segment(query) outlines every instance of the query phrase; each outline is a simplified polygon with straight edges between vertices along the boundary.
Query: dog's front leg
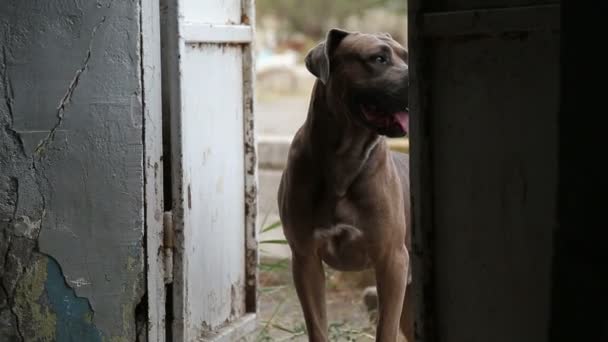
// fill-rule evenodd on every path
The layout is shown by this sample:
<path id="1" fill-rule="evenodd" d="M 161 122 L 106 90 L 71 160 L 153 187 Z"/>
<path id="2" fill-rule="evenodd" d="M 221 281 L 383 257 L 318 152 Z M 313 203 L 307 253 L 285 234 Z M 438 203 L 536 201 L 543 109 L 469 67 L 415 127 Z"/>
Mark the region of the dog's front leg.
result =
<path id="1" fill-rule="evenodd" d="M 412 284 L 406 286 L 406 291 L 402 311 L 400 322 L 400 328 L 407 342 L 414 342 L 414 298 L 412 288 Z"/>
<path id="2" fill-rule="evenodd" d="M 404 245 L 402 248 L 397 248 L 389 252 L 376 262 L 376 277 L 379 306 L 378 308 L 379 318 L 376 335 L 376 341 L 387 342 L 396 342 L 399 332 L 399 325 L 406 287 L 409 262 L 409 255 Z"/>
<path id="3" fill-rule="evenodd" d="M 308 334 L 310 342 L 327 342 L 327 324 L 325 294 L 325 276 L 321 260 L 319 256 L 314 254 L 310 255 L 301 255 L 297 253 L 293 253 L 292 260 L 292 269 L 294 281 L 298 297 L 301 304 L 306 324 Z"/>

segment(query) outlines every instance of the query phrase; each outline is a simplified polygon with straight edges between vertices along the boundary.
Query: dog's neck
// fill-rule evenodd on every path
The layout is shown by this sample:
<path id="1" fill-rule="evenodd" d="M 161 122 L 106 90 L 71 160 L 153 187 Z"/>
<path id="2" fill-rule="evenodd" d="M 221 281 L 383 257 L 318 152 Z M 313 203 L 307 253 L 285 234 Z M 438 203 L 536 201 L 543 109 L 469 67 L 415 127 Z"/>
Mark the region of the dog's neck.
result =
<path id="1" fill-rule="evenodd" d="M 332 165 L 334 168 L 321 170 L 327 187 L 331 187 L 333 195 L 339 198 L 344 196 L 352 183 L 374 154 L 387 151 L 385 139 L 372 130 L 359 124 L 345 113 L 333 112 L 329 102 L 327 87 L 320 82 L 316 81 L 313 90 L 308 113 L 304 128 L 313 161 L 321 165 Z M 327 163 L 328 159 L 332 158 L 333 162 Z"/>

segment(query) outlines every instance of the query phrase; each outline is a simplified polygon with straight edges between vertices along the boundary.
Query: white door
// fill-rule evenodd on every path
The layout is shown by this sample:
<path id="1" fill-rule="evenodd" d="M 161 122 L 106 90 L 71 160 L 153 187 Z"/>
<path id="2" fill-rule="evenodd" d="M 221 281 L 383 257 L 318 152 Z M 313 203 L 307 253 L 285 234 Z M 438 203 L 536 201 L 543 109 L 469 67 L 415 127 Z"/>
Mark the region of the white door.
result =
<path id="1" fill-rule="evenodd" d="M 170 100 L 170 130 L 173 200 L 172 209 L 176 238 L 175 243 L 173 293 L 173 337 L 175 341 L 212 340 L 232 341 L 255 328 L 257 248 L 255 234 L 256 196 L 256 161 L 252 111 L 253 103 L 252 89 L 253 71 L 251 42 L 253 37 L 253 9 L 251 0 L 169 0 L 163 7 L 164 44 L 163 48 L 165 81 L 170 83 L 164 96 Z"/>

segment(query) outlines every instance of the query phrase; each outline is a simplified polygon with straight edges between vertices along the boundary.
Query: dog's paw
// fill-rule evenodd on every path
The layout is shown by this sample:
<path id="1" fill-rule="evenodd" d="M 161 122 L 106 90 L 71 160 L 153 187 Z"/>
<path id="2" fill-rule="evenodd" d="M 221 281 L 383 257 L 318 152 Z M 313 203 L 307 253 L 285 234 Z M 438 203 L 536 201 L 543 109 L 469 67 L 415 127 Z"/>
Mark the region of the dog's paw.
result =
<path id="1" fill-rule="evenodd" d="M 378 297 L 377 290 L 375 286 L 370 286 L 364 289 L 362 297 L 363 297 L 363 302 L 367 310 L 369 311 L 377 309 L 378 305 Z"/>
<path id="2" fill-rule="evenodd" d="M 377 323 L 378 315 L 378 297 L 377 290 L 375 286 L 370 286 L 365 288 L 362 295 L 362 300 L 367 312 L 370 323 L 374 325 Z"/>

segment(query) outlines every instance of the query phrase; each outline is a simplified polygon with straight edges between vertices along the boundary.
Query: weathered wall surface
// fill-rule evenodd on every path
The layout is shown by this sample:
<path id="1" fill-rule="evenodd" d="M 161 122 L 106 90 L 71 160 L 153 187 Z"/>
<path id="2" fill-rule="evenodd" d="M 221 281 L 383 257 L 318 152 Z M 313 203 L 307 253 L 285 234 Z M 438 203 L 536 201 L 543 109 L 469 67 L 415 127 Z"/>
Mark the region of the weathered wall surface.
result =
<path id="1" fill-rule="evenodd" d="M 145 290 L 143 272 L 142 107 L 141 93 L 139 1 L 77 0 L 27 1 L 17 0 L 2 0 L 0 11 L 0 341 L 133 341 L 136 333 L 135 310 Z"/>
<path id="2" fill-rule="evenodd" d="M 435 215 L 435 252 L 438 313 L 438 325 L 445 341 L 544 341 L 548 320 L 552 238 L 556 222 L 558 76 L 559 34 L 531 33 L 516 39 L 491 39 L 466 43 L 442 42 L 433 45 L 436 57 L 433 62 L 436 77 L 431 88 L 436 100 L 432 105 L 434 145 L 433 150 L 435 173 L 434 209 Z M 484 322 L 475 330 L 470 323 L 474 322 Z"/>
<path id="3" fill-rule="evenodd" d="M 412 144 L 414 228 L 414 277 L 422 296 L 419 304 L 418 333 L 423 335 L 422 341 L 469 342 L 546 341 L 550 314 L 551 262 L 554 233 L 557 223 L 559 74 L 560 37 L 559 3 L 546 7 L 546 1 L 501 1 L 453 0 L 421 1 L 413 0 L 410 14 L 418 32 L 410 38 L 412 81 L 415 85 L 411 99 L 412 117 Z M 472 11 L 453 11 L 464 8 Z"/>

